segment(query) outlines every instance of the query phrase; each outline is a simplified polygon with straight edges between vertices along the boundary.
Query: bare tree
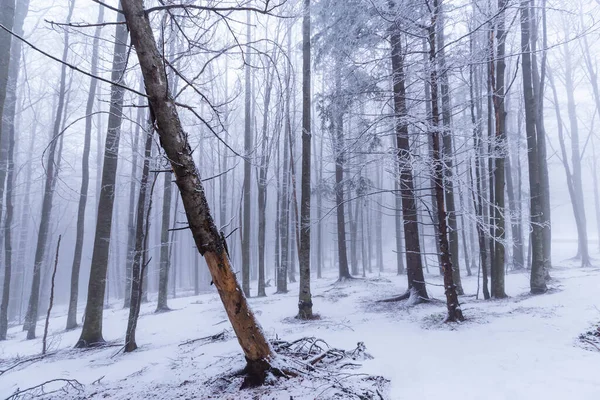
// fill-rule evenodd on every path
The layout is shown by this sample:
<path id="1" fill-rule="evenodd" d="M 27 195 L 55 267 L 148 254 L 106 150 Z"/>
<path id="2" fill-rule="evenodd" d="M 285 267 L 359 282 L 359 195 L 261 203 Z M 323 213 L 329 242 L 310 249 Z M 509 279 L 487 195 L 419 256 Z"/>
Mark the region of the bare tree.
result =
<path id="1" fill-rule="evenodd" d="M 110 110 L 104 155 L 102 182 L 98 207 L 96 227 L 85 314 L 82 333 L 75 347 L 82 348 L 101 345 L 104 341 L 102 334 L 102 323 L 108 264 L 116 181 L 120 135 L 121 129 L 124 88 L 120 85 L 114 84 L 111 88 L 111 95 Z M 126 25 L 121 23 L 116 25 L 112 72 L 111 80 L 116 83 L 122 82 L 125 74 L 127 61 L 127 42 L 128 34 Z M 122 13 L 118 13 L 117 22 L 123 22 L 124 18 Z"/>
<path id="2" fill-rule="evenodd" d="M 309 319 L 313 317 L 310 278 L 310 270 L 311 208 L 311 140 L 312 136 L 311 127 L 311 47 L 310 36 L 311 32 L 310 19 L 310 0 L 304 0 L 302 31 L 303 60 L 302 99 L 302 166 L 301 185 L 302 189 L 300 207 L 300 237 L 299 266 L 300 283 L 298 309 L 298 317 L 302 319 Z"/>
<path id="3" fill-rule="evenodd" d="M 79 292 L 79 277 L 83 250 L 83 246 L 85 231 L 85 213 L 87 202 L 89 183 L 89 159 L 91 140 L 93 117 L 93 110 L 98 80 L 91 78 L 86 106 L 85 130 L 84 143 L 82 157 L 82 177 L 77 217 L 76 238 L 71 275 L 70 297 L 66 328 L 67 330 L 77 328 L 77 308 Z M 91 74 L 96 76 L 98 69 L 98 53 L 100 37 L 104 13 L 104 6 L 100 5 L 97 25 L 94 35 L 91 63 Z"/>
<path id="4" fill-rule="evenodd" d="M 268 371 L 278 372 L 271 365 L 274 354 L 249 306 L 231 267 L 224 240 L 219 233 L 212 217 L 201 180 L 193 158 L 191 149 L 181 125 L 176 106 L 168 91 L 164 64 L 158 51 L 148 17 L 144 10 L 142 0 L 123 1 L 123 9 L 144 77 L 145 85 L 161 144 L 172 165 L 188 220 L 190 229 L 199 252 L 204 256 L 210 271 L 214 284 L 218 291 L 236 335 L 246 357 L 248 378 L 245 385 L 263 384 Z"/>

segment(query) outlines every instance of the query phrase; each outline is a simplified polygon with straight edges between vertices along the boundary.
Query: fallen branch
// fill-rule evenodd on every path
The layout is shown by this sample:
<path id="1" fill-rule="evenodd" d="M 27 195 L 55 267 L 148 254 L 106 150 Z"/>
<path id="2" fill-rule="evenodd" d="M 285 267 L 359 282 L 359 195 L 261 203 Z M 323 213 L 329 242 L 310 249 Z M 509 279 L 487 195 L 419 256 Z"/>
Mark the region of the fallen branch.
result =
<path id="1" fill-rule="evenodd" d="M 83 390 L 83 386 L 78 380 L 58 378 L 49 380 L 29 388 L 24 389 L 22 390 L 18 389 L 4 400 L 11 400 L 24 399 L 26 393 L 28 398 L 32 398 L 44 396 L 60 392 L 67 394 L 70 389 L 74 389 L 77 393 L 81 393 Z M 57 382 L 63 382 L 64 384 L 59 388 L 48 392 L 45 390 L 45 386 Z"/>
<path id="2" fill-rule="evenodd" d="M 200 341 L 206 341 L 207 343 L 211 342 L 224 341 L 227 339 L 229 331 L 225 329 L 222 332 L 204 337 L 188 340 L 179 344 L 179 346 L 182 346 L 194 343 Z"/>

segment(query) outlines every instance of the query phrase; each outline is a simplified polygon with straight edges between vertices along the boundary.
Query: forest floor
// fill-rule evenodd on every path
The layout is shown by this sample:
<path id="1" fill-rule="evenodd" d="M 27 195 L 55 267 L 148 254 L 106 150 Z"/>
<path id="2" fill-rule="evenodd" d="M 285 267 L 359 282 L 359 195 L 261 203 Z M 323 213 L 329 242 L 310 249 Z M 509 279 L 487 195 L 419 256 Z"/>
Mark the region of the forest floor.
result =
<path id="1" fill-rule="evenodd" d="M 344 283 L 335 283 L 334 270 L 328 278 L 313 281 L 314 308 L 320 319 L 303 323 L 295 319 L 298 285 L 291 283 L 288 295 L 274 295 L 274 288 L 267 288 L 268 297 L 249 299 L 268 337 L 291 341 L 304 337 L 318 337 L 333 347 L 350 350 L 363 341 L 372 359 L 357 361 L 361 366 L 348 372 L 332 371 L 331 380 L 311 380 L 306 377 L 279 380 L 272 386 L 238 392 L 239 382 L 228 374 L 244 366 L 244 359 L 216 293 L 170 299 L 171 312 L 154 314 L 155 303 L 142 306 L 137 335 L 139 349 L 129 355 L 119 352 L 127 322 L 127 311 L 115 304 L 104 312 L 104 338 L 115 346 L 83 351 L 71 349 L 79 337 L 79 330 L 64 332 L 66 317 L 59 307 L 50 322 L 50 355 L 40 360 L 26 362 L 7 372 L 1 372 L 21 358 L 39 355 L 42 345 L 40 338 L 28 342 L 19 326 L 9 329 L 9 340 L 0 343 L 0 399 L 10 396 L 17 388 L 24 389 L 52 379 L 71 379 L 79 381 L 65 393 L 55 394 L 47 398 L 100 399 L 302 399 L 357 398 L 343 392 L 344 388 L 365 387 L 365 376 L 383 376 L 386 380 L 371 381 L 373 388 L 379 384 L 376 399 L 562 399 L 600 399 L 600 352 L 585 333 L 593 332 L 600 322 L 600 267 L 580 268 L 572 261 L 555 261 L 549 293 L 538 296 L 529 295 L 529 282 L 527 273 L 509 273 L 506 278 L 508 299 L 489 301 L 475 298 L 477 280 L 475 276 L 462 278 L 467 295 L 461 297 L 463 311 L 467 320 L 460 324 L 444 324 L 445 306 L 440 277 L 431 274 L 426 277 L 429 292 L 437 301 L 410 307 L 402 303 L 376 303 L 381 299 L 402 293 L 406 287 L 406 278 L 387 272 Z M 60 381 L 45 387 L 49 391 L 66 384 Z M 214 340 L 193 340 L 225 332 Z"/>

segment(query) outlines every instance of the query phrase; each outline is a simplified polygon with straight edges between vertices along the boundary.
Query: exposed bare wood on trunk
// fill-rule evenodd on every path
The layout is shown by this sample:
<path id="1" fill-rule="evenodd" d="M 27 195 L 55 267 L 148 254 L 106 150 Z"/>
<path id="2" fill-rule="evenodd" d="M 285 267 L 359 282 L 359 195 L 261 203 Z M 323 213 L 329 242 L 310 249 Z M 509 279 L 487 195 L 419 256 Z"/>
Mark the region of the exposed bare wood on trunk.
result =
<path id="1" fill-rule="evenodd" d="M 271 361 L 274 354 L 250 308 L 230 264 L 224 241 L 218 231 L 210 211 L 202 183 L 192 155 L 192 151 L 182 128 L 176 106 L 167 89 L 165 69 L 156 45 L 148 17 L 144 12 L 142 0 L 131 0 L 123 2 L 123 8 L 142 71 L 161 144 L 171 162 L 184 206 L 192 235 L 199 251 L 204 257 L 211 273 L 213 282 L 218 291 L 238 340 L 244 352 L 248 364 L 246 370 L 251 377 L 247 384 L 259 384 L 265 381 L 266 371 L 271 369 Z"/>

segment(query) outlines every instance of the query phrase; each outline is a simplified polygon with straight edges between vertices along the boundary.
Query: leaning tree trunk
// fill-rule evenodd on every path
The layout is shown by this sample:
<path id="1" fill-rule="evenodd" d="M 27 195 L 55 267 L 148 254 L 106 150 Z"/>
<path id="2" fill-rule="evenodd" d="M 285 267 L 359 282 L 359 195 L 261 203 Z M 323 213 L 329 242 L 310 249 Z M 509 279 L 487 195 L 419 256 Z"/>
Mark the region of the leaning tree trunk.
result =
<path id="1" fill-rule="evenodd" d="M 66 93 L 66 84 L 67 72 L 66 67 L 63 63 L 61 70 L 58 105 L 54 122 L 53 135 L 49 146 L 46 171 L 46 176 L 42 206 L 42 212 L 40 220 L 34 263 L 32 283 L 32 287 L 29 300 L 24 329 L 27 329 L 27 339 L 31 339 L 35 338 L 35 332 L 38 316 L 38 312 L 40 292 L 41 270 L 44 259 L 51 216 L 52 203 L 57 177 L 57 172 L 55 157 L 61 125 Z M 65 31 L 64 38 L 64 46 L 62 60 L 67 61 L 69 50 L 69 36 L 68 31 Z M 69 5 L 69 10 L 67 22 L 71 20 L 75 1 L 72 0 Z"/>
<path id="2" fill-rule="evenodd" d="M 146 88 L 161 144 L 171 162 L 184 206 L 192 235 L 199 251 L 204 257 L 210 270 L 213 282 L 218 291 L 238 340 L 244 352 L 247 362 L 246 370 L 250 377 L 246 384 L 263 384 L 267 371 L 272 369 L 271 364 L 274 354 L 245 298 L 244 294 L 231 267 L 224 240 L 219 233 L 210 211 L 202 183 L 192 155 L 192 151 L 180 121 L 175 102 L 168 92 L 166 74 L 163 62 L 157 48 L 148 16 L 144 11 L 143 0 L 130 0 L 122 3 L 127 23 L 143 74 Z"/>
<path id="3" fill-rule="evenodd" d="M 530 212 L 531 246 L 532 256 L 530 286 L 531 293 L 536 294 L 543 293 L 547 290 L 544 266 L 544 243 L 543 228 L 540 223 L 542 211 L 541 197 L 541 183 L 539 173 L 538 147 L 536 135 L 536 101 L 533 94 L 531 56 L 529 0 L 521 0 L 520 7 L 522 66 L 523 89 L 525 106 L 526 130 L 528 150 L 528 157 L 530 192 Z"/>
<path id="4" fill-rule="evenodd" d="M 418 219 L 409 135 L 407 120 L 408 114 L 406 103 L 406 94 L 404 64 L 405 55 L 402 48 L 401 23 L 398 19 L 392 26 L 390 38 L 391 44 L 391 55 L 393 86 L 394 118 L 399 176 L 399 182 L 402 207 L 402 214 L 404 222 L 404 238 L 408 284 L 408 291 L 398 299 L 408 298 L 413 292 L 416 296 L 415 300 L 428 299 L 423 270 Z"/>
<path id="5" fill-rule="evenodd" d="M 142 280 L 144 276 L 143 271 L 147 266 L 144 262 L 147 249 L 145 245 L 147 240 L 147 228 L 149 222 L 146 217 L 149 215 L 149 208 L 147 211 L 148 197 L 148 181 L 150 161 L 152 150 L 153 131 L 152 126 L 148 124 L 146 136 L 143 167 L 137 204 L 136 221 L 136 235 L 132 268 L 131 285 L 131 294 L 129 315 L 126 333 L 124 352 L 129 352 L 134 351 L 137 347 L 135 336 L 139 311 L 142 300 Z M 165 173 L 166 179 L 171 180 L 170 173 Z"/>
<path id="6" fill-rule="evenodd" d="M 439 234 L 438 238 L 440 245 L 444 283 L 448 314 L 445 321 L 450 322 L 463 321 L 464 319 L 458 299 L 456 287 L 453 278 L 452 262 L 447 231 L 447 215 L 445 207 L 445 203 L 444 170 L 445 166 L 440 149 L 439 117 L 438 102 L 438 77 L 436 63 L 436 32 L 437 18 L 439 10 L 439 5 L 438 0 L 433 0 L 432 26 L 429 28 L 430 72 L 429 76 L 431 91 L 431 132 L 433 148 L 432 154 L 433 158 L 432 160 L 433 178 L 435 186 L 435 198 L 438 212 Z"/>
<path id="7" fill-rule="evenodd" d="M 119 144 L 121 129 L 124 89 L 116 85 L 112 85 L 111 90 L 110 112 L 108 121 L 101 188 L 97 214 L 95 235 L 84 322 L 81 335 L 76 345 L 79 348 L 99 345 L 104 343 L 102 332 L 102 323 L 107 274 L 112 223 L 113 206 L 115 194 Z M 122 82 L 126 71 L 127 57 L 127 26 L 121 23 L 116 26 L 112 74 L 110 79 L 114 82 Z M 119 13 L 117 22 L 124 22 L 123 14 Z"/>
<path id="8" fill-rule="evenodd" d="M 0 340 L 5 340 L 8 326 L 8 310 L 10 297 L 12 270 L 12 225 L 14 205 L 13 206 L 14 168 L 15 124 L 18 82 L 22 49 L 22 44 L 20 40 L 12 42 L 8 76 L 8 84 L 6 90 L 6 97 L 4 111 L 0 105 L 0 126 L 0 130 L 4 129 L 4 136 L 7 140 L 7 154 L 6 166 L 7 170 L 6 197 L 6 219 L 4 223 L 5 269 L 2 297 L 0 308 Z M 23 26 L 29 7 L 29 0 L 22 0 L 17 5 L 14 17 L 14 30 L 17 35 L 23 36 Z M 4 40 L 1 33 L 0 40 Z"/>
<path id="9" fill-rule="evenodd" d="M 77 310 L 79 291 L 79 279 L 82 257 L 85 232 L 84 228 L 85 224 L 85 213 L 87 201 L 89 184 L 89 156 L 90 152 L 94 101 L 96 95 L 97 79 L 91 78 L 86 107 L 86 115 L 84 143 L 82 157 L 82 177 L 78 210 L 76 233 L 76 238 L 71 275 L 70 297 L 66 327 L 67 330 L 77 328 Z M 95 30 L 91 62 L 91 74 L 96 76 L 98 68 L 98 60 L 99 44 L 104 12 L 104 5 L 99 5 L 98 25 Z"/>

